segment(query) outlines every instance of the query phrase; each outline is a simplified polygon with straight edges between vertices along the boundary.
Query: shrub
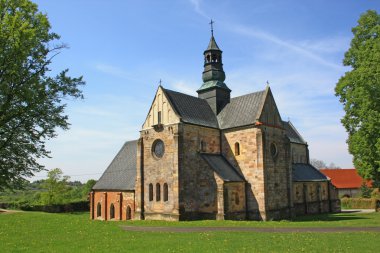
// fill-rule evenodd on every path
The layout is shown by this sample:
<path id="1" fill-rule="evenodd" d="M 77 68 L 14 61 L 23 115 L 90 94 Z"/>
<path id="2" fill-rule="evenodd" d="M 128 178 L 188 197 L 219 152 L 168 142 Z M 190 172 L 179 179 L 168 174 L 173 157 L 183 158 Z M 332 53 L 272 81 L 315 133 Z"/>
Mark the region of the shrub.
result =
<path id="1" fill-rule="evenodd" d="M 364 181 L 360 188 L 361 193 L 361 197 L 364 198 L 371 198 L 371 190 L 372 192 L 371 188 L 368 187 Z"/>
<path id="2" fill-rule="evenodd" d="M 341 207 L 344 209 L 376 209 L 377 207 L 377 200 L 373 198 L 369 199 L 370 198 L 343 198 L 341 201 Z"/>
<path id="3" fill-rule="evenodd" d="M 371 197 L 376 199 L 380 200 L 380 189 L 378 188 L 376 188 L 372 191 L 371 196 Z"/>

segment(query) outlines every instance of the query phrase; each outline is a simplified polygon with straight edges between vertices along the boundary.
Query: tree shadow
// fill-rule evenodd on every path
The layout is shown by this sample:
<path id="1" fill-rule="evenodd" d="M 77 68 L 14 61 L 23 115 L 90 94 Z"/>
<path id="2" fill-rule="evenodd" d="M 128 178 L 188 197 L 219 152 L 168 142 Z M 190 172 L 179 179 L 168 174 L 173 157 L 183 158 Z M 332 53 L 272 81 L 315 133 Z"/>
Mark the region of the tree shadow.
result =
<path id="1" fill-rule="evenodd" d="M 360 220 L 371 219 L 366 217 L 360 216 L 357 215 L 357 212 L 346 212 L 342 213 L 330 213 L 320 214 L 310 215 L 298 216 L 291 220 L 294 222 L 306 222 L 311 221 L 309 222 L 322 221 L 335 221 L 354 220 Z"/>

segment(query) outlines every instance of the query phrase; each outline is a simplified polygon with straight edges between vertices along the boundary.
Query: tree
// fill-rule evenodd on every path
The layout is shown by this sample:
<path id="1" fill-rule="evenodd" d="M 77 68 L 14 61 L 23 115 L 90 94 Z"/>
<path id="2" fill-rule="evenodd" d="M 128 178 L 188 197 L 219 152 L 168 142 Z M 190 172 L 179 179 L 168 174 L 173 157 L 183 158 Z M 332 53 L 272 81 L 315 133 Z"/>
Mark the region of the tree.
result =
<path id="1" fill-rule="evenodd" d="M 62 170 L 58 168 L 49 171 L 48 174 L 48 178 L 41 184 L 42 188 L 46 190 L 40 194 L 42 204 L 47 205 L 57 204 L 61 204 L 65 203 L 66 195 L 69 192 L 70 188 L 68 185 L 69 176 L 64 176 Z"/>
<path id="2" fill-rule="evenodd" d="M 341 167 L 336 165 L 336 164 L 332 162 L 326 167 L 329 169 L 341 169 Z"/>
<path id="3" fill-rule="evenodd" d="M 62 51 L 66 46 L 62 44 L 56 44 L 60 36 L 50 31 L 50 26 L 47 16 L 38 11 L 37 5 L 28 0 L 0 0 L 0 190 L 19 186 L 23 177 L 29 177 L 45 168 L 36 159 L 50 156 L 45 146 L 45 140 L 56 137 L 58 128 L 65 130 L 69 128 L 68 117 L 64 112 L 66 105 L 63 100 L 70 98 L 83 98 L 80 86 L 85 84 L 81 77 L 77 78 L 69 78 L 67 69 L 54 76 L 48 75 L 50 71 L 49 66 L 53 58 Z"/>
<path id="4" fill-rule="evenodd" d="M 326 163 L 324 161 L 316 159 L 310 159 L 310 164 L 314 166 L 315 168 L 319 169 L 323 169 L 327 167 Z"/>
<path id="5" fill-rule="evenodd" d="M 348 133 L 348 142 L 349 151 L 353 156 L 353 161 L 356 168 L 361 176 L 367 179 L 372 179 L 379 188 L 380 178 L 380 16 L 376 11 L 370 10 L 360 16 L 358 21 L 358 25 L 352 29 L 354 35 L 349 49 L 345 54 L 343 65 L 352 67 L 350 71 L 346 72 L 344 76 L 340 78 L 335 88 L 336 96 L 339 96 L 340 102 L 344 105 L 345 115 L 341 121 L 343 125 Z"/>
<path id="6" fill-rule="evenodd" d="M 89 179 L 85 184 L 83 187 L 82 194 L 82 195 L 86 200 L 89 193 L 90 193 L 93 187 L 96 183 L 97 181 L 93 179 Z"/>
<path id="7" fill-rule="evenodd" d="M 369 188 L 365 182 L 363 182 L 360 188 L 361 193 L 361 197 L 364 198 L 371 198 L 372 189 L 370 187 Z"/>

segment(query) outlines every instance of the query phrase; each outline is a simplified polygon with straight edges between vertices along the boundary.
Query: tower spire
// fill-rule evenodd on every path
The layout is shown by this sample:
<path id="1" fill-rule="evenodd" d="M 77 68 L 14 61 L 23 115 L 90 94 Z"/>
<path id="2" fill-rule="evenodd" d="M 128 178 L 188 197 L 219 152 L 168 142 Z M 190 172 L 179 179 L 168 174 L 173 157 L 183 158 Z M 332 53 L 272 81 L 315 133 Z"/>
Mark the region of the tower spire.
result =
<path id="1" fill-rule="evenodd" d="M 225 73 L 223 69 L 222 55 L 222 51 L 218 46 L 213 35 L 213 26 L 214 22 L 211 18 L 210 24 L 211 28 L 211 36 L 209 44 L 207 48 L 204 52 L 204 70 L 202 74 L 203 83 L 201 87 L 197 90 L 198 97 L 206 100 L 209 104 L 214 113 L 217 114 L 224 108 L 224 106 L 230 102 L 230 93 L 231 91 L 224 82 L 225 80 Z"/>

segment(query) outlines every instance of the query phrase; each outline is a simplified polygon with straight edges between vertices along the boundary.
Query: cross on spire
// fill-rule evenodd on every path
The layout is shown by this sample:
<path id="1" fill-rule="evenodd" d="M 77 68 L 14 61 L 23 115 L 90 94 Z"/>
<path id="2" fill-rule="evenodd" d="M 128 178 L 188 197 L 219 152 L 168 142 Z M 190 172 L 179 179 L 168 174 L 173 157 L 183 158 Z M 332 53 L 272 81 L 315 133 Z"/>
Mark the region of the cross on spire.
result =
<path id="1" fill-rule="evenodd" d="M 213 37 L 213 25 L 215 22 L 211 19 L 210 23 L 209 23 L 211 27 L 211 33 Z"/>
<path id="2" fill-rule="evenodd" d="M 159 81 L 159 86 L 161 86 L 162 82 L 161 78 Z"/>

